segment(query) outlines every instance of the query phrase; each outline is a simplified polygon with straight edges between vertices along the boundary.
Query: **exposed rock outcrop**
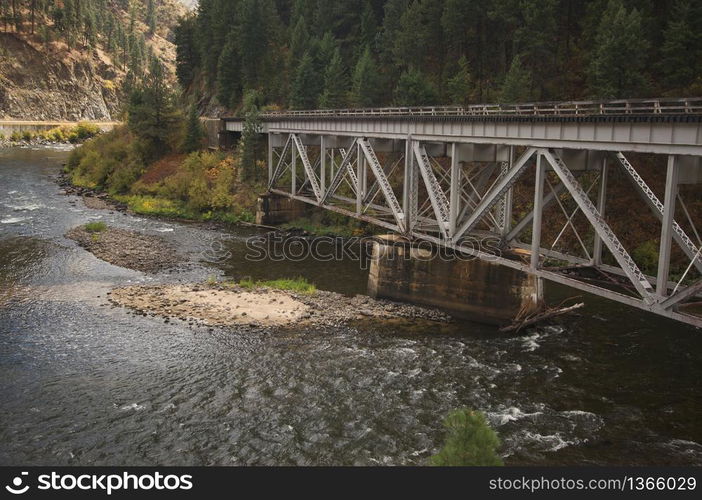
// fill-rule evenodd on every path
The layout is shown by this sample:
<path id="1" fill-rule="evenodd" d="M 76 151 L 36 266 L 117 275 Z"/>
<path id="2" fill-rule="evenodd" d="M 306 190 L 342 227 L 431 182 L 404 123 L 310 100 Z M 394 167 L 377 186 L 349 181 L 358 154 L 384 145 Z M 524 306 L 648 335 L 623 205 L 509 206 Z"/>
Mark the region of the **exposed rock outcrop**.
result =
<path id="1" fill-rule="evenodd" d="M 0 55 L 0 118 L 12 119 L 57 120 L 77 121 L 82 120 L 112 120 L 118 109 L 120 98 L 118 80 L 120 76 L 107 59 L 98 51 L 90 55 L 58 48 L 41 50 L 13 33 L 0 33 L 0 45 L 4 49 Z"/>

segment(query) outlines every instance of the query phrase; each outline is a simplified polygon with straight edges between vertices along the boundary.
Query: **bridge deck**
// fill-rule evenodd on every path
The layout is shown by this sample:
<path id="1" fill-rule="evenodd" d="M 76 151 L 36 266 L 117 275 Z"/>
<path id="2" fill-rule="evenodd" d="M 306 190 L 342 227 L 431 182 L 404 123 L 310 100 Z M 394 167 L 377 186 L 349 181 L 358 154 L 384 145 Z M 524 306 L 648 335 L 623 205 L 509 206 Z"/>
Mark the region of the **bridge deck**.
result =
<path id="1" fill-rule="evenodd" d="M 330 110 L 272 111 L 261 114 L 262 133 L 277 133 L 335 134 L 341 136 L 360 136 L 390 139 L 404 139 L 410 136 L 419 140 L 463 143 L 550 147 L 607 151 L 643 152 L 659 154 L 673 154 L 698 156 L 702 154 L 702 98 L 594 102 L 540 103 L 509 105 L 481 105 L 458 107 L 386 108 Z M 223 130 L 240 133 L 243 129 L 243 118 L 227 117 L 223 119 Z"/>

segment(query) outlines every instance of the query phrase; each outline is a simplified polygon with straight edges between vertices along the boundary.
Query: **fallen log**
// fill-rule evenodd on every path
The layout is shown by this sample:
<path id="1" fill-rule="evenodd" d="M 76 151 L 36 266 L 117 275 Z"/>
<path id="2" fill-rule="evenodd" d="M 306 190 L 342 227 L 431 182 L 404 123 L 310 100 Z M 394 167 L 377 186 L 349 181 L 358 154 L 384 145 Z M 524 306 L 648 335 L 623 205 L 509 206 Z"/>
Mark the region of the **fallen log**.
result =
<path id="1" fill-rule="evenodd" d="M 501 333 L 519 332 L 521 329 L 549 319 L 564 315 L 584 307 L 585 303 L 579 303 L 572 306 L 563 308 L 551 308 L 521 320 L 517 320 L 510 325 L 500 329 Z"/>

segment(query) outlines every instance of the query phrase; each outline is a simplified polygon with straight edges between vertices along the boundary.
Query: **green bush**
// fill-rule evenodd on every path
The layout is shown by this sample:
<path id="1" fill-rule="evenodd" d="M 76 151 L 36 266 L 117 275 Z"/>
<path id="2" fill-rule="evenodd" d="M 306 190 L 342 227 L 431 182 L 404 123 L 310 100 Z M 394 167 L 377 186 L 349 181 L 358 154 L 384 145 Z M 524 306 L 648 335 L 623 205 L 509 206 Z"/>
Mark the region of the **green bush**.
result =
<path id="1" fill-rule="evenodd" d="M 657 271 L 659 256 L 659 247 L 657 241 L 649 240 L 637 247 L 632 253 L 632 257 L 639 266 L 644 274 L 655 275 Z"/>
<path id="2" fill-rule="evenodd" d="M 22 132 L 22 140 L 26 142 L 28 142 L 32 141 L 35 136 L 34 132 L 30 130 L 26 130 Z"/>
<path id="3" fill-rule="evenodd" d="M 19 131 L 15 131 L 11 133 L 10 140 L 14 142 L 18 142 L 22 140 L 22 135 Z"/>
<path id="4" fill-rule="evenodd" d="M 249 289 L 264 287 L 280 290 L 291 291 L 306 294 L 314 294 L 317 290 L 315 285 L 310 283 L 302 277 L 291 279 L 281 279 L 265 281 L 255 281 L 249 278 L 243 279 L 239 282 L 239 286 Z"/>
<path id="5" fill-rule="evenodd" d="M 131 148 L 131 143 L 128 135 L 121 127 L 110 132 L 93 138 L 72 152 L 67 163 L 67 168 L 74 184 L 105 189 L 112 194 L 126 193 L 137 179 L 143 167 Z M 60 134 L 64 137 L 68 137 L 61 128 L 50 131 L 53 136 Z"/>
<path id="6" fill-rule="evenodd" d="M 447 431 L 447 436 L 444 446 L 437 455 L 432 456 L 429 464 L 437 466 L 496 466 L 503 465 L 502 459 L 497 452 L 501 442 L 494 430 L 490 427 L 484 414 L 467 409 L 452 411 L 445 420 L 444 425 Z"/>
<path id="7" fill-rule="evenodd" d="M 72 131 L 78 141 L 83 141 L 98 135 L 100 134 L 101 130 L 98 125 L 92 123 L 84 122 L 79 122 L 73 129 Z"/>
<path id="8" fill-rule="evenodd" d="M 85 230 L 91 233 L 97 233 L 104 232 L 107 228 L 106 224 L 103 222 L 93 222 L 89 223 L 84 226 Z"/>

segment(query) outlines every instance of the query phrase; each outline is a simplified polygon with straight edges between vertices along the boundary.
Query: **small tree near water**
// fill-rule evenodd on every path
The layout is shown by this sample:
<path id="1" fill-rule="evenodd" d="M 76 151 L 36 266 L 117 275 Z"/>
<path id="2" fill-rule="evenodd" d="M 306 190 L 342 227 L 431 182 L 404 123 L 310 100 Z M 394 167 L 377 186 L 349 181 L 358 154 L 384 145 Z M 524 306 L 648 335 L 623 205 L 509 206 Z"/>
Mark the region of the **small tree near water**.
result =
<path id="1" fill-rule="evenodd" d="M 440 452 L 430 458 L 430 464 L 436 466 L 502 466 L 503 462 L 497 451 L 500 445 L 500 441 L 496 433 L 489 425 L 483 413 L 466 409 L 452 411 L 445 420 L 444 425 L 447 431 L 446 441 Z"/>
<path id="2" fill-rule="evenodd" d="M 189 111 L 186 123 L 186 130 L 183 148 L 184 152 L 189 153 L 202 149 L 203 139 L 205 135 L 196 106 L 192 104 Z"/>

